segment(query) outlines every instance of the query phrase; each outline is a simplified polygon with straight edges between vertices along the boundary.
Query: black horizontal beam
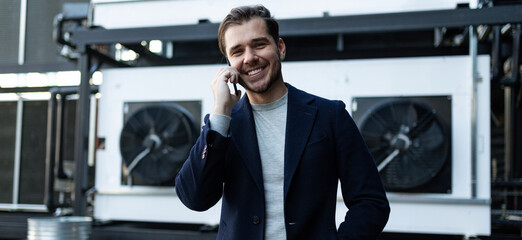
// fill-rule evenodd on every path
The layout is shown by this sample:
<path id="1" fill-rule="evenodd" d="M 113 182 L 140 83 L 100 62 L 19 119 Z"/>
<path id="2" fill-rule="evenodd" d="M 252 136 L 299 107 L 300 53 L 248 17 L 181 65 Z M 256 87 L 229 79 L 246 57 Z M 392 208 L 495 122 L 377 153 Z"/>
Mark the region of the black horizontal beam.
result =
<path id="1" fill-rule="evenodd" d="M 0 74 L 11 73 L 21 73 L 38 72 L 43 73 L 47 72 L 68 71 L 76 71 L 78 68 L 77 64 L 73 62 L 66 62 L 62 63 L 40 64 L 29 64 L 19 65 L 15 64 L 11 65 L 0 65 Z"/>
<path id="2" fill-rule="evenodd" d="M 507 181 L 494 181 L 491 183 L 492 187 L 504 188 L 507 187 L 522 187 L 522 179 L 518 178 L 520 179 L 514 179 Z"/>
<path id="3" fill-rule="evenodd" d="M 333 17 L 298 19 L 292 19 L 280 21 L 281 35 L 286 36 L 344 34 L 402 31 L 424 30 L 442 27 L 454 28 L 475 25 L 500 25 L 510 23 L 517 23 L 522 22 L 522 5 L 503 6 L 477 9 L 464 8 L 451 10 L 439 10 L 396 13 L 356 15 Z"/>
<path id="4" fill-rule="evenodd" d="M 18 87 L 4 88 L 0 88 L 0 93 L 19 93 L 40 92 L 48 92 L 62 94 L 76 94 L 78 91 L 78 86 L 61 86 L 57 87 Z M 100 90 L 98 85 L 92 85 L 90 87 L 91 89 L 91 93 L 96 93 Z"/>
<path id="5" fill-rule="evenodd" d="M 522 23 L 522 4 L 517 5 L 500 6 L 478 9 L 465 9 L 422 11 L 394 13 L 341 16 L 321 17 L 317 18 L 283 19 L 279 20 L 281 36 L 309 36 L 341 34 L 399 31 L 409 31 L 435 28 L 440 27 L 460 27 L 472 25 L 500 25 L 510 23 Z M 72 44 L 79 45 L 121 43 L 126 44 L 152 40 L 162 40 L 179 42 L 188 41 L 207 41 L 217 39 L 218 23 L 200 23 L 200 24 L 156 27 L 118 29 L 104 29 L 100 28 L 90 29 L 80 29 L 72 32 Z"/>
<path id="6" fill-rule="evenodd" d="M 12 87 L 8 88 L 0 88 L 0 93 L 21 93 L 40 92 L 49 92 L 51 88 L 52 87 Z"/>
<path id="7" fill-rule="evenodd" d="M 71 44 L 77 45 L 102 44 L 119 43 L 126 44 L 139 43 L 142 41 L 154 40 L 177 41 L 192 41 L 217 39 L 218 24 L 206 23 L 201 24 L 158 27 L 135 28 L 121 29 L 111 29 L 109 30 L 100 28 L 72 30 Z"/>

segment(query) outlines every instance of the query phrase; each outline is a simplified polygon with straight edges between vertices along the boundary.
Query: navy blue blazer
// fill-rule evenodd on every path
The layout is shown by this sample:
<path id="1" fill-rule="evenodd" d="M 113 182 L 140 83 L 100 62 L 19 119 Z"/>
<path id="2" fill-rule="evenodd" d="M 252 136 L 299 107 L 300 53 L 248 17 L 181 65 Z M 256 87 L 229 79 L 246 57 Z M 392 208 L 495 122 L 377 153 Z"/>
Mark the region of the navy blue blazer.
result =
<path id="1" fill-rule="evenodd" d="M 381 180 L 373 159 L 366 146 L 355 124 L 341 101 L 332 101 L 308 94 L 288 84 L 288 110 L 286 132 L 285 145 L 284 186 L 284 214 L 288 240 L 312 239 L 317 240 L 340 239 L 376 239 L 384 227 L 388 219 L 390 209 Z M 217 239 L 236 240 L 264 240 L 265 201 L 260 157 L 252 111 L 246 94 L 233 109 L 229 138 L 210 130 L 208 115 L 205 119 L 201 134 L 191 151 L 189 157 L 176 177 L 176 191 L 180 199 L 188 208 L 198 211 L 207 210 L 222 199 L 221 217 Z M 340 181 L 344 202 L 349 209 L 343 222 L 337 230 L 335 221 L 338 184 Z"/>

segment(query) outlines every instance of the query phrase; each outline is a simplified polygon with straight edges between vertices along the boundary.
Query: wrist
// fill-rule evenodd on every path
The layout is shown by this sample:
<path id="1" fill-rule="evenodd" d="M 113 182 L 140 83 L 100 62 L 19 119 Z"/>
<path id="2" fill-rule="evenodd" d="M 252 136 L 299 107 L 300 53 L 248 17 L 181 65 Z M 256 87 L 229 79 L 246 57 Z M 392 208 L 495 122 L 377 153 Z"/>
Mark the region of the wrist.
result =
<path id="1" fill-rule="evenodd" d="M 212 113 L 217 114 L 219 114 L 227 116 L 231 116 L 232 109 L 228 107 L 224 106 L 214 106 Z"/>

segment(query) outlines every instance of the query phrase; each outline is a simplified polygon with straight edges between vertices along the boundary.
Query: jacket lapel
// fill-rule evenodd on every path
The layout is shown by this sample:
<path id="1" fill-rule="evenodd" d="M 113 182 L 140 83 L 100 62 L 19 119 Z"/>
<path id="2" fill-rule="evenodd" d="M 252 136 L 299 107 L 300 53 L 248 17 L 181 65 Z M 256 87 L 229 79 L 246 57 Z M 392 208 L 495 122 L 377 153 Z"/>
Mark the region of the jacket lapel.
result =
<path id="1" fill-rule="evenodd" d="M 311 132 L 314 121 L 317 113 L 317 108 L 309 104 L 314 100 L 312 96 L 301 91 L 288 84 L 287 86 L 289 90 L 288 97 L 288 104 L 285 143 L 284 191 L 285 199 L 293 176 L 298 166 Z M 246 95 L 240 100 L 232 114 L 232 120 L 230 125 L 231 131 L 231 137 L 243 161 L 259 190 L 264 194 L 262 171 L 260 156 L 252 110 Z"/>
<path id="2" fill-rule="evenodd" d="M 301 91 L 287 84 L 289 90 L 288 97 L 288 108 L 286 129 L 285 146 L 284 194 L 285 199 L 294 174 L 298 166 L 311 132 L 317 112 L 317 108 L 309 104 L 314 100 L 312 96 Z"/>
<path id="3" fill-rule="evenodd" d="M 232 119 L 230 125 L 231 132 L 230 130 L 232 140 L 236 146 L 240 156 L 254 180 L 257 187 L 258 187 L 262 194 L 264 194 L 263 180 L 262 173 L 262 169 L 259 150 L 256 132 L 255 125 L 250 104 L 249 105 L 248 97 L 245 95 L 237 105 L 232 114 Z"/>

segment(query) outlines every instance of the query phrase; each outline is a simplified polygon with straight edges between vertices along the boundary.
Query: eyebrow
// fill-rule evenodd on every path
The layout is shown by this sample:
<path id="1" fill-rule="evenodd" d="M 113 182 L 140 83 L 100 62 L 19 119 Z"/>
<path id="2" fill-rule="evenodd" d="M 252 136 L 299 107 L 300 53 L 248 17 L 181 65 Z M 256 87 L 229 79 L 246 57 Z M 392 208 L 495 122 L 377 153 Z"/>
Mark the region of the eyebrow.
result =
<path id="1" fill-rule="evenodd" d="M 266 37 L 258 37 L 260 38 L 255 38 L 250 41 L 253 43 L 259 42 L 263 42 L 265 41 L 269 42 L 269 39 Z M 239 44 L 232 46 L 229 50 L 229 52 L 231 52 L 235 50 L 236 49 L 241 47 L 241 44 Z"/>

